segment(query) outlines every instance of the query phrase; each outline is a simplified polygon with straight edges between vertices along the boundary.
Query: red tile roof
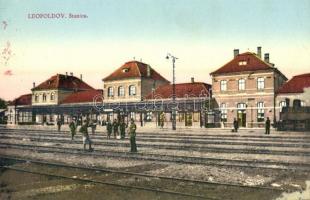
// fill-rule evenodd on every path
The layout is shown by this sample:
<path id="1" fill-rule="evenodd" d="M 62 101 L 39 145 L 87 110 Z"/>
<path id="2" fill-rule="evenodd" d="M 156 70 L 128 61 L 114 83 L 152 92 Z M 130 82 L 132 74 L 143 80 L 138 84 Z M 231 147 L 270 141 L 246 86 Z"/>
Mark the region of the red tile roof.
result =
<path id="1" fill-rule="evenodd" d="M 211 85 L 205 83 L 199 82 L 195 82 L 193 83 L 186 83 L 176 84 L 176 98 L 198 97 L 206 96 L 208 96 L 208 92 L 211 87 Z M 173 88 L 174 87 L 171 84 L 167 85 L 159 86 L 155 91 L 148 94 L 145 98 L 146 99 L 161 98 L 165 99 L 168 98 L 172 98 Z"/>
<path id="2" fill-rule="evenodd" d="M 15 99 L 9 104 L 10 106 L 19 105 L 31 105 L 32 101 L 32 94 L 25 94 L 23 95 L 22 95 Z"/>
<path id="3" fill-rule="evenodd" d="M 223 66 L 210 74 L 212 75 L 216 74 L 231 73 L 237 72 L 252 71 L 265 70 L 274 69 L 272 65 L 272 64 L 266 62 L 259 58 L 255 53 L 248 52 L 237 55 L 234 59 L 233 59 Z M 244 61 L 247 63 L 244 65 L 239 65 L 239 62 L 241 62 Z"/>
<path id="4" fill-rule="evenodd" d="M 76 103 L 80 103 L 93 102 L 95 97 L 101 97 L 98 101 L 102 100 L 101 98 L 103 98 L 103 91 L 101 90 L 87 90 L 85 91 L 75 92 L 66 97 L 61 103 L 64 104 Z"/>
<path id="5" fill-rule="evenodd" d="M 103 81 L 107 81 L 123 79 L 128 78 L 138 78 L 142 77 L 147 78 L 147 68 L 150 67 L 150 78 L 154 80 L 161 80 L 169 82 L 168 80 L 167 80 L 152 68 L 148 65 L 144 63 L 136 61 L 130 61 L 128 62 L 127 62 L 108 76 L 103 79 Z M 125 70 L 128 70 L 126 73 Z"/>
<path id="6" fill-rule="evenodd" d="M 60 89 L 79 90 L 94 90 L 94 88 L 93 88 L 84 82 L 80 79 L 74 76 L 68 75 L 58 74 L 51 77 L 47 80 L 43 82 L 37 86 L 31 89 L 33 90 L 37 90 L 54 89 Z"/>
<path id="7" fill-rule="evenodd" d="M 303 74 L 295 76 L 287 82 L 281 87 L 280 88 L 277 92 L 278 94 L 293 93 L 302 93 L 304 92 L 304 88 L 306 88 L 310 87 L 310 73 L 306 73 L 308 74 Z"/>

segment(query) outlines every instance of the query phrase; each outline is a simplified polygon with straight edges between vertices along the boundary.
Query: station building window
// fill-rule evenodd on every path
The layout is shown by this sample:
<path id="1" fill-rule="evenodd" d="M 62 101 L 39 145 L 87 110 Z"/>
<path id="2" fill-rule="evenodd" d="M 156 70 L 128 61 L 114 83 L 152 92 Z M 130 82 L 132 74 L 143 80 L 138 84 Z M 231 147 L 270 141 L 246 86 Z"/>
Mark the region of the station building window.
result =
<path id="1" fill-rule="evenodd" d="M 108 97 L 113 97 L 114 96 L 114 92 L 113 87 L 109 87 L 108 90 L 108 95 L 107 93 Z"/>
<path id="2" fill-rule="evenodd" d="M 257 79 L 257 89 L 260 90 L 264 89 L 265 87 L 265 79 L 262 77 L 261 77 Z"/>
<path id="3" fill-rule="evenodd" d="M 239 79 L 238 82 L 238 89 L 241 90 L 245 90 L 245 79 Z"/>
<path id="4" fill-rule="evenodd" d="M 223 122 L 227 122 L 227 105 L 224 103 L 222 103 L 220 107 L 221 111 L 221 119 Z"/>
<path id="5" fill-rule="evenodd" d="M 118 89 L 118 96 L 125 96 L 125 90 L 123 86 L 119 86 Z"/>
<path id="6" fill-rule="evenodd" d="M 220 90 L 222 91 L 226 91 L 227 89 L 227 81 L 226 80 L 222 80 L 221 82 L 220 80 Z"/>
<path id="7" fill-rule="evenodd" d="M 47 96 L 44 92 L 42 98 L 44 103 L 45 101 L 46 103 L 47 97 Z"/>
<path id="8" fill-rule="evenodd" d="M 136 95 L 136 87 L 134 85 L 130 85 L 129 88 L 129 95 L 132 96 Z"/>
<path id="9" fill-rule="evenodd" d="M 54 101 L 55 99 L 55 94 L 53 93 L 51 93 L 50 98 L 51 101 Z"/>
<path id="10" fill-rule="evenodd" d="M 264 113 L 265 115 L 264 108 L 264 103 L 262 102 L 258 102 L 257 105 L 257 121 L 259 122 L 263 122 L 264 120 Z"/>

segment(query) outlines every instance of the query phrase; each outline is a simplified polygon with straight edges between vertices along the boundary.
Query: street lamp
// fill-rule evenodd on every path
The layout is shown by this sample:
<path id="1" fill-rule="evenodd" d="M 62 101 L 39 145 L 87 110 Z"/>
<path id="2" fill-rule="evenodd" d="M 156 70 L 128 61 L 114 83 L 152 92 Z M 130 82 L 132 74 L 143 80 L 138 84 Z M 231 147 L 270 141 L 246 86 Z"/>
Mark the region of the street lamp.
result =
<path id="1" fill-rule="evenodd" d="M 166 59 L 172 59 L 173 69 L 173 90 L 172 99 L 173 103 L 172 112 L 172 130 L 176 130 L 176 106 L 175 108 L 176 103 L 176 99 L 175 82 L 175 60 L 178 59 L 178 58 L 174 56 L 169 53 L 168 53 L 166 57 Z"/>

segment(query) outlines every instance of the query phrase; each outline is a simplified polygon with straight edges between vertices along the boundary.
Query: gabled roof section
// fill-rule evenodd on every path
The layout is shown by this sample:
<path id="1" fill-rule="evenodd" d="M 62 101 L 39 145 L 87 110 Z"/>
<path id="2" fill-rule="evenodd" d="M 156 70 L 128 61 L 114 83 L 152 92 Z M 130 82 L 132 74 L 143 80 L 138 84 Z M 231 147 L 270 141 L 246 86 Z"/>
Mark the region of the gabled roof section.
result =
<path id="1" fill-rule="evenodd" d="M 17 105 L 15 106 L 22 105 L 31 105 L 32 99 L 32 94 L 25 94 L 23 95 L 22 95 L 12 101 L 9 105 L 12 106 Z"/>
<path id="2" fill-rule="evenodd" d="M 297 75 L 295 76 L 283 85 L 282 86 L 277 92 L 279 94 L 296 93 L 302 93 L 304 92 L 304 88 L 309 88 L 310 86 L 310 73 L 306 73 L 306 74 Z"/>
<path id="3" fill-rule="evenodd" d="M 94 90 L 94 88 L 90 86 L 86 83 L 80 79 L 74 76 L 68 75 L 58 74 L 51 77 L 47 80 L 43 82 L 37 86 L 31 89 L 33 90 L 37 90 L 56 89 L 77 90 Z"/>
<path id="4" fill-rule="evenodd" d="M 175 85 L 176 89 L 176 98 L 181 98 L 200 97 L 204 97 L 209 96 L 209 90 L 211 86 L 212 85 L 201 82 L 195 82 L 191 83 L 183 83 L 177 84 Z M 155 91 L 150 93 L 146 96 L 145 95 L 145 99 L 163 99 L 172 98 L 173 94 L 173 86 L 171 84 L 167 85 L 159 86 Z"/>
<path id="5" fill-rule="evenodd" d="M 246 52 L 236 56 L 236 57 L 220 68 L 209 74 L 212 75 L 240 72 L 248 71 L 252 71 L 267 70 L 274 69 L 273 65 L 264 61 L 260 58 L 254 53 L 250 52 Z"/>
<path id="6" fill-rule="evenodd" d="M 98 97 L 98 101 L 102 100 L 103 96 L 103 90 L 89 90 L 85 91 L 75 92 L 66 97 L 61 103 L 62 104 L 82 103 L 89 103 L 93 102 L 96 97 Z"/>
<path id="7" fill-rule="evenodd" d="M 151 67 L 147 64 L 141 62 L 135 61 L 130 61 L 128 62 L 127 62 L 108 76 L 103 79 L 103 81 L 108 81 L 124 79 L 131 78 L 150 78 L 154 80 L 160 80 L 168 82 L 170 82 L 167 80 L 157 72 Z M 149 72 L 149 77 L 148 74 L 148 67 L 150 71 Z"/>

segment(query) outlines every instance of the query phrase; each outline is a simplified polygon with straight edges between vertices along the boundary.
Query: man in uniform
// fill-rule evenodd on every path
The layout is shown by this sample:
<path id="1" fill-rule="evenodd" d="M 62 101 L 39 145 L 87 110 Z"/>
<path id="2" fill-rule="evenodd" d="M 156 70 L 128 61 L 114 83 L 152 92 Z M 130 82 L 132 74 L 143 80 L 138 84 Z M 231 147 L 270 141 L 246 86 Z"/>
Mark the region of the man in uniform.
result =
<path id="1" fill-rule="evenodd" d="M 72 120 L 69 124 L 69 126 L 71 134 L 71 140 L 73 140 L 74 136 L 76 133 L 76 128 L 77 128 L 76 124 L 74 120 Z"/>
<path id="2" fill-rule="evenodd" d="M 129 134 L 130 138 L 131 150 L 130 152 L 137 152 L 136 139 L 136 124 L 135 124 L 133 119 L 131 119 L 131 122 L 129 128 Z"/>
<path id="3" fill-rule="evenodd" d="M 165 116 L 164 112 L 161 112 L 160 117 L 160 127 L 163 128 L 164 126 Z"/>
<path id="4" fill-rule="evenodd" d="M 57 125 L 58 131 L 59 133 L 61 129 L 61 125 L 62 123 L 60 118 L 57 118 Z"/>
<path id="5" fill-rule="evenodd" d="M 238 120 L 237 122 L 236 118 L 234 118 L 233 127 L 234 125 L 234 132 L 238 132 L 239 125 L 238 124 Z"/>
<path id="6" fill-rule="evenodd" d="M 120 124 L 120 127 L 121 139 L 124 139 L 125 137 L 126 128 L 126 124 L 123 119 Z"/>
<path id="7" fill-rule="evenodd" d="M 265 123 L 265 134 L 270 134 L 270 120 L 268 116 L 267 119 Z"/>
<path id="8" fill-rule="evenodd" d="M 110 139 L 110 137 L 112 133 L 112 125 L 110 120 L 108 120 L 107 127 L 106 126 L 107 130 L 107 139 Z"/>
<path id="9" fill-rule="evenodd" d="M 118 135 L 118 132 L 119 124 L 116 118 L 113 123 L 113 127 L 114 137 L 115 139 Z"/>
<path id="10" fill-rule="evenodd" d="M 86 143 L 90 144 L 89 145 L 89 151 L 93 151 L 93 148 L 91 146 L 92 142 L 89 137 L 88 130 L 88 121 L 86 120 L 85 119 L 79 131 L 80 132 L 82 133 L 83 138 L 83 142 L 84 152 L 86 149 Z"/>

